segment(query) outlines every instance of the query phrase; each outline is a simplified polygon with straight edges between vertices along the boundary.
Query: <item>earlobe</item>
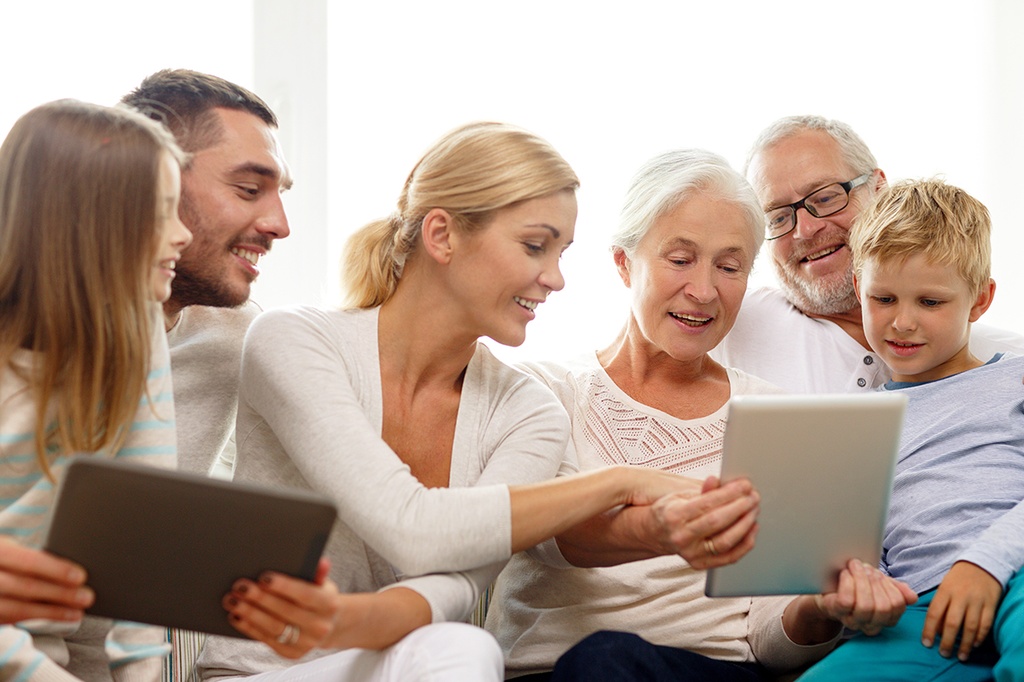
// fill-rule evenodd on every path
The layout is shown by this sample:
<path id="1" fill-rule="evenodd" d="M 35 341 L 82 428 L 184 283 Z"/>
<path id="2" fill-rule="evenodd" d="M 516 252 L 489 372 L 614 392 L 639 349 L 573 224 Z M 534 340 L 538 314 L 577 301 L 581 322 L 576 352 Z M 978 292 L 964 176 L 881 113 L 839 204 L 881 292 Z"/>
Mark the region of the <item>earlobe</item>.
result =
<path id="1" fill-rule="evenodd" d="M 453 221 L 451 215 L 443 209 L 436 208 L 430 210 L 423 219 L 421 225 L 421 234 L 425 253 L 439 263 L 446 263 L 450 262 L 452 251 L 452 235 Z"/>
<path id="2" fill-rule="evenodd" d="M 627 288 L 631 287 L 630 273 L 629 269 L 630 261 L 624 250 L 616 246 L 613 251 L 613 259 L 620 277 Z"/>
<path id="3" fill-rule="evenodd" d="M 971 310 L 969 318 L 969 322 L 974 323 L 988 310 L 993 301 L 996 287 L 995 281 L 990 278 L 987 286 L 983 287 L 977 298 L 975 303 Z"/>

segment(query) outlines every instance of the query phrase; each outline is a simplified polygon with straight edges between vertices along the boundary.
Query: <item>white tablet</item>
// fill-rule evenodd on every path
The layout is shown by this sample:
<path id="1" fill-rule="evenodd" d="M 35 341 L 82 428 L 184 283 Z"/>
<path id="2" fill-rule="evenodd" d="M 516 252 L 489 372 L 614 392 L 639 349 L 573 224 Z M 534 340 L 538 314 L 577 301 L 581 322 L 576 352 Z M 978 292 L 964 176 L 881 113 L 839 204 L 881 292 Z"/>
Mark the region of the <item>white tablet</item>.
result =
<path id="1" fill-rule="evenodd" d="M 724 438 L 721 480 L 748 477 L 761 496 L 756 546 L 735 564 L 708 570 L 705 594 L 714 597 L 824 593 L 835 589 L 839 572 L 852 557 L 875 566 L 880 558 L 881 543 L 906 400 L 899 392 L 846 395 L 750 395 L 731 398 Z"/>
<path id="2" fill-rule="evenodd" d="M 128 464 L 92 457 L 80 457 L 70 463 L 61 482 L 45 549 L 83 565 L 88 573 L 87 584 L 97 593 L 94 605 L 86 612 L 102 616 L 236 637 L 244 636 L 230 625 L 220 601 L 239 577 L 255 579 L 267 569 L 311 580 L 337 514 L 334 506 L 325 498 L 303 491 L 267 488 L 207 478 L 199 475 Z"/>

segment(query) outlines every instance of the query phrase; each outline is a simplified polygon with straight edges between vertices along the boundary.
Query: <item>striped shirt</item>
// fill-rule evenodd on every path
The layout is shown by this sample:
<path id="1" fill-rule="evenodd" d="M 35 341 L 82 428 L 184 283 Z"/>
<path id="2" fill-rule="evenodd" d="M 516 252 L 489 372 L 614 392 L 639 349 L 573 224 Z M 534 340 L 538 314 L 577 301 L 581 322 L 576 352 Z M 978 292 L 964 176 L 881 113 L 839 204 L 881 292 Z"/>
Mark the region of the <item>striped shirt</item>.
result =
<path id="1" fill-rule="evenodd" d="M 33 621 L 0 627 L 0 679 L 43 681 L 77 677 L 91 680 L 104 679 L 128 680 L 159 679 L 163 657 L 168 653 L 163 628 L 110 621 L 89 616 L 81 623 L 68 624 Z M 0 533 L 26 546 L 39 549 L 44 541 L 56 490 L 37 462 L 34 435 L 36 404 L 25 382 L 9 366 L 0 371 Z M 98 456 L 172 469 L 176 464 L 174 408 L 168 347 L 162 324 L 156 323 L 150 370 L 147 380 L 147 392 L 142 398 L 123 446 L 115 453 L 77 453 L 52 457 L 49 465 L 56 479 L 60 480 L 72 456 Z M 88 660 L 87 668 L 63 670 L 70 663 L 67 642 L 91 639 L 100 645 L 92 647 L 97 658 Z M 20 350 L 12 360 L 23 368 L 30 368 L 35 359 L 33 352 Z M 55 414 L 55 405 L 49 406 L 49 416 Z"/>

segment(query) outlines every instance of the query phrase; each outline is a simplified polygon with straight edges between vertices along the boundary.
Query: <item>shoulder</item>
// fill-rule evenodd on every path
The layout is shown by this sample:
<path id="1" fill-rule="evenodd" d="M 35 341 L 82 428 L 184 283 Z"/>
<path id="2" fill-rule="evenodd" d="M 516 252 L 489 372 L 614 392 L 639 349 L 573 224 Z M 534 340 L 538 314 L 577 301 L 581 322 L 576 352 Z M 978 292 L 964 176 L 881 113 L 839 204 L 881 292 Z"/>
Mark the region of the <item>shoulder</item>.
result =
<path id="1" fill-rule="evenodd" d="M 743 371 L 735 368 L 727 367 L 726 370 L 729 378 L 732 395 L 761 394 L 781 394 L 788 393 L 784 389 L 772 383 Z"/>
<path id="2" fill-rule="evenodd" d="M 485 344 L 478 343 L 473 362 L 478 363 L 478 376 L 485 387 L 486 392 L 495 400 L 511 400 L 524 405 L 553 404 L 555 400 L 549 387 L 534 374 L 526 370 L 521 366 L 511 366 L 497 358 Z"/>
<path id="3" fill-rule="evenodd" d="M 583 387 L 590 385 L 602 370 L 593 352 L 570 360 L 558 361 L 541 361 L 527 362 L 516 365 L 519 369 L 540 381 L 550 390 L 567 409 L 574 404 L 578 395 L 586 392 Z"/>
<path id="4" fill-rule="evenodd" d="M 250 325 L 247 338 L 247 344 L 265 341 L 278 341 L 313 337 L 349 339 L 364 338 L 367 332 L 376 329 L 376 309 L 364 310 L 326 310 L 310 306 L 292 306 L 269 310 L 258 315 Z"/>

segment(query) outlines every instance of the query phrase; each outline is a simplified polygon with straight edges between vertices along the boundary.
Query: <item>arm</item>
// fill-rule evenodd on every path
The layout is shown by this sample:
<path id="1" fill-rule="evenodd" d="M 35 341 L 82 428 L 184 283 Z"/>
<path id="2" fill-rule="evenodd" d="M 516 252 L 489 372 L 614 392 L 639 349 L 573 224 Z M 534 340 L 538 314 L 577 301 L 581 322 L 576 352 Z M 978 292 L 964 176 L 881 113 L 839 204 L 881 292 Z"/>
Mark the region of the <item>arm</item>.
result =
<path id="1" fill-rule="evenodd" d="M 34 646 L 32 637 L 27 631 L 8 625 L 0 626 L 0 658 L 3 662 L 2 671 L 2 678 L 29 682 L 79 682 L 76 678 Z"/>
<path id="2" fill-rule="evenodd" d="M 343 357 L 346 350 L 330 332 L 330 323 L 288 311 L 272 311 L 257 318 L 250 329 L 243 356 L 240 398 L 264 419 L 305 479 L 333 500 L 348 525 L 387 560 L 408 574 L 467 569 L 498 561 L 619 504 L 648 503 L 669 492 L 686 489 L 685 479 L 657 472 L 637 472 L 621 468 L 568 479 L 510 488 L 504 485 L 464 488 L 427 489 L 411 475 L 408 468 L 383 441 L 360 403 Z M 554 435 L 549 428 L 522 428 L 517 437 L 546 440 L 567 438 L 565 415 L 553 397 L 517 416 L 526 425 L 548 423 L 535 417 L 558 410 L 562 426 Z"/>
<path id="3" fill-rule="evenodd" d="M 972 649 L 980 645 L 989 634 L 998 606 L 1003 594 L 1003 585 L 996 578 L 979 566 L 965 561 L 958 561 L 952 567 L 940 584 L 929 606 L 922 635 L 922 645 L 931 648 L 937 634 L 941 637 L 940 654 L 946 658 L 952 655 L 957 636 L 963 630 L 957 657 L 962 661 L 966 661 Z"/>
<path id="4" fill-rule="evenodd" d="M 652 505 L 627 507 L 600 514 L 559 535 L 558 546 L 564 557 L 575 566 L 585 567 L 609 566 L 669 554 L 678 554 L 695 568 L 702 569 L 733 563 L 749 551 L 754 543 L 759 497 L 747 480 L 739 480 L 720 487 L 717 477 L 710 477 L 702 484 L 696 481 L 689 481 L 690 491 L 662 496 Z"/>
<path id="5" fill-rule="evenodd" d="M 7 538 L 0 538 L 0 623 L 14 623 L 19 621 L 38 618 L 62 621 L 79 621 L 83 616 L 83 610 L 93 604 L 94 596 L 92 590 L 84 585 L 86 577 L 84 569 L 78 565 L 43 551 L 24 547 Z"/>

